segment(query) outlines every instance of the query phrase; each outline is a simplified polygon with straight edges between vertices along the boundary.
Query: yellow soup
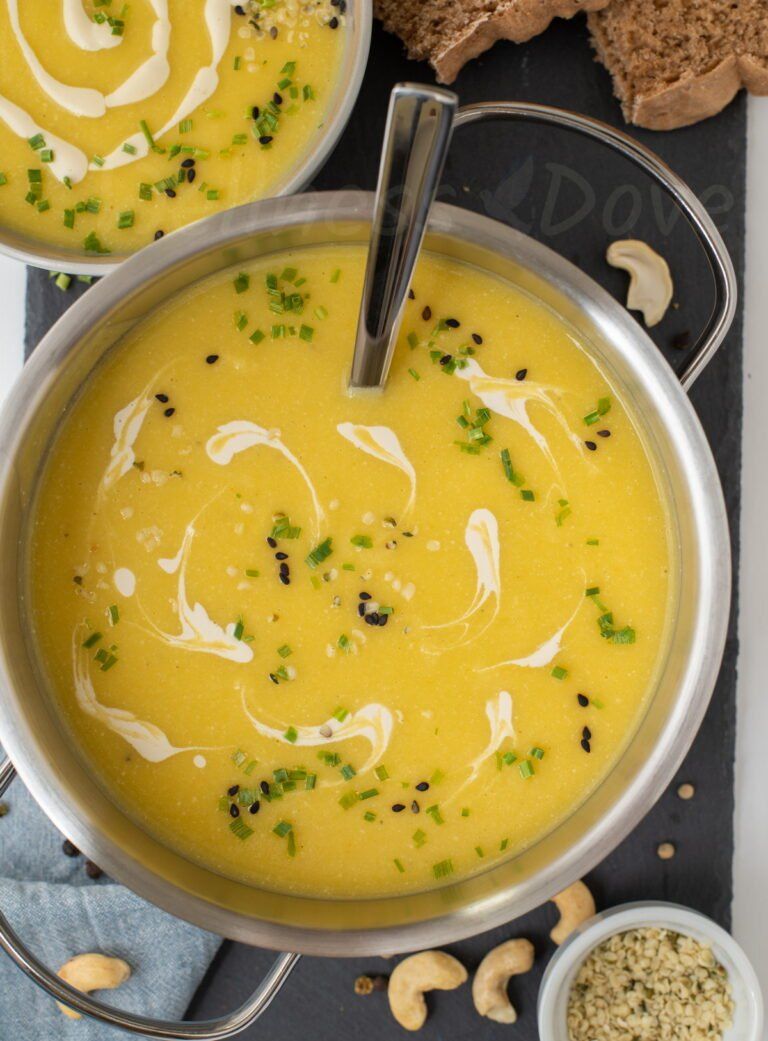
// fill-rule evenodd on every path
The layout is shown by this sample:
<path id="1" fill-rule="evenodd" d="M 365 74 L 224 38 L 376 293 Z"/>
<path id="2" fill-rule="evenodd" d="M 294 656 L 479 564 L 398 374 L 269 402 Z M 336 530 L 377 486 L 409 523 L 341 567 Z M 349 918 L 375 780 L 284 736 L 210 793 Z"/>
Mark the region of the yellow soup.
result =
<path id="1" fill-rule="evenodd" d="M 268 6 L 254 0 L 235 5 L 232 0 L 69 0 L 46 4 L 0 0 L 0 226 L 60 248 L 93 255 L 129 252 L 168 232 L 211 213 L 270 194 L 317 142 L 337 81 L 342 57 L 345 15 L 328 0 L 277 0 Z"/>
<path id="2" fill-rule="evenodd" d="M 386 393 L 350 398 L 345 389 L 365 260 L 363 250 L 352 246 L 302 249 L 217 276 L 172 300 L 107 356 L 64 421 L 43 473 L 32 530 L 31 579 L 36 641 L 74 739 L 113 798 L 163 840 L 224 874 L 282 890 L 348 896 L 428 887 L 518 853 L 562 821 L 607 774 L 638 721 L 660 665 L 669 610 L 671 544 L 665 507 L 644 445 L 606 377 L 562 319 L 512 286 L 457 262 L 427 255 L 419 265 Z"/>

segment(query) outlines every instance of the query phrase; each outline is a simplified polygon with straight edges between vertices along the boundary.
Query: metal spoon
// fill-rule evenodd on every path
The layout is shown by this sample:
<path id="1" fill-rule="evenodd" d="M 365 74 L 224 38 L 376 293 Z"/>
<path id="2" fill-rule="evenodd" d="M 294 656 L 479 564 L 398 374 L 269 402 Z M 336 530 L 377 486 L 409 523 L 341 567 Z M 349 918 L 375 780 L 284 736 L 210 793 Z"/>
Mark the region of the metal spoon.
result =
<path id="1" fill-rule="evenodd" d="M 359 322 L 349 385 L 350 389 L 383 388 L 386 382 L 406 298 L 423 239 L 429 212 L 439 184 L 452 134 L 458 99 L 454 92 L 413 84 L 400 84 L 392 91 L 386 126 Z"/>

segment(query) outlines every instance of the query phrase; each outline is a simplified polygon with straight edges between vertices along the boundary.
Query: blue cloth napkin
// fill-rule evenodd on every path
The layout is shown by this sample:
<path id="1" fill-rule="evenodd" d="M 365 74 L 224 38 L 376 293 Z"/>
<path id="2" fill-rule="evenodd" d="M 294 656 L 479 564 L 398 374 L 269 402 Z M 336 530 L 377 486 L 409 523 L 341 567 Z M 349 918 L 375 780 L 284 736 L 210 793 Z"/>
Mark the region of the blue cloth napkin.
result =
<path id="1" fill-rule="evenodd" d="M 62 852 L 62 838 L 16 778 L 3 799 L 8 811 L 0 820 L 0 907 L 28 946 L 53 972 L 75 954 L 98 952 L 123 958 L 132 968 L 131 978 L 116 989 L 95 994 L 104 1002 L 134 1012 L 165 1019 L 181 1018 L 221 941 L 219 937 L 203 932 L 151 906 L 105 876 L 95 881 L 86 875 L 84 856 L 68 857 Z M 0 1040 L 14 1041 L 116 1041 L 129 1035 L 88 1019 L 71 1020 L 0 951 Z"/>

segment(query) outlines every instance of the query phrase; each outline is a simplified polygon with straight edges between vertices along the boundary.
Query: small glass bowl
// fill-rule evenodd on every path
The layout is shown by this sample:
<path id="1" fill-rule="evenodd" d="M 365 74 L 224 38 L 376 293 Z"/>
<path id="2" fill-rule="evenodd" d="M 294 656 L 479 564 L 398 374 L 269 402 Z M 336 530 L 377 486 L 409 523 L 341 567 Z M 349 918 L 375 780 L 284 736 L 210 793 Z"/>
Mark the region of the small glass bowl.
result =
<path id="1" fill-rule="evenodd" d="M 664 928 L 683 934 L 710 945 L 717 960 L 726 970 L 731 987 L 734 1006 L 733 1025 L 723 1034 L 723 1041 L 763 1041 L 763 1000 L 757 976 L 745 953 L 728 933 L 709 918 L 693 910 L 671 903 L 649 901 L 625 904 L 598 914 L 581 925 L 558 950 L 549 963 L 541 984 L 538 1001 L 538 1021 L 540 1041 L 568 1041 L 567 1008 L 572 983 L 583 962 L 592 950 L 611 936 L 634 928 Z"/>

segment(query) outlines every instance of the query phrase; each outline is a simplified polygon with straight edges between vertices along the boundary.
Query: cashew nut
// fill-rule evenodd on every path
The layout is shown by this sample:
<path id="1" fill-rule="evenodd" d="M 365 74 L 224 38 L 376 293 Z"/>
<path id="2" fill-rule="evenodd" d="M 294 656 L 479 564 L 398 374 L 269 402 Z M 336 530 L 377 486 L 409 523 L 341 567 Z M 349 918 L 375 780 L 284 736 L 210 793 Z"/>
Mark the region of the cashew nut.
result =
<path id="1" fill-rule="evenodd" d="M 58 971 L 58 976 L 75 988 L 85 993 L 90 993 L 91 991 L 117 988 L 131 976 L 130 966 L 121 959 L 96 953 L 86 953 L 70 958 Z M 58 1002 L 62 1012 L 70 1018 L 81 1019 L 80 1014 Z"/>
<path id="2" fill-rule="evenodd" d="M 398 1023 L 407 1030 L 416 1031 L 424 1025 L 428 1012 L 424 994 L 432 990 L 453 990 L 467 980 L 467 971 L 459 961 L 447 953 L 435 949 L 412 955 L 399 963 L 392 972 L 389 983 L 388 994 L 391 1011 Z"/>
<path id="3" fill-rule="evenodd" d="M 517 1020 L 517 1014 L 507 994 L 507 983 L 512 976 L 528 972 L 533 966 L 535 952 L 532 944 L 526 938 L 508 940 L 490 951 L 481 962 L 474 977 L 472 989 L 474 1003 L 478 1013 L 498 1023 L 511 1024 Z"/>
<path id="4" fill-rule="evenodd" d="M 627 271 L 630 276 L 626 305 L 630 310 L 638 310 L 642 312 L 646 326 L 651 327 L 660 322 L 667 310 L 672 299 L 673 291 L 673 284 L 667 261 L 641 240 L 621 240 L 612 243 L 608 248 L 606 258 L 609 264 Z"/>
<path id="5" fill-rule="evenodd" d="M 577 927 L 596 913 L 595 903 L 591 893 L 583 881 L 577 881 L 563 891 L 552 898 L 560 913 L 560 920 L 550 933 L 550 937 L 556 945 L 561 945 Z"/>

